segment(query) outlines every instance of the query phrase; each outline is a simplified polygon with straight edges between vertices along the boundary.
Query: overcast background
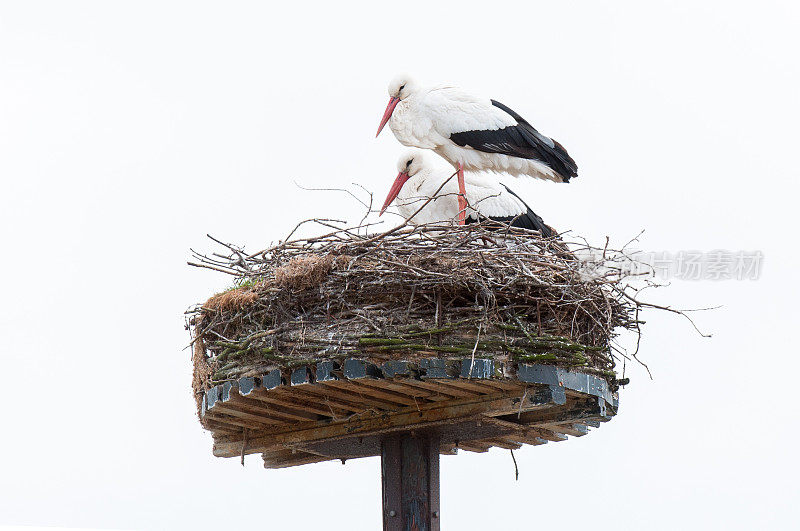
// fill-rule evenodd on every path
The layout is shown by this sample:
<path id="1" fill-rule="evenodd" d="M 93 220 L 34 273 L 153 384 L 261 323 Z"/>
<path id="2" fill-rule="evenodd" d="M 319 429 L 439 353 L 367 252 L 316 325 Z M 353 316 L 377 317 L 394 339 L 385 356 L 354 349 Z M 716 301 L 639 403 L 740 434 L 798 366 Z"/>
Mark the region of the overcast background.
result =
<path id="1" fill-rule="evenodd" d="M 797 229 L 800 12 L 797 2 L 478 2 L 254 3 L 228 2 L 0 2 L 0 283 L 0 375 L 0 524 L 122 529 L 377 529 L 381 526 L 378 458 L 265 471 L 257 454 L 245 463 L 212 457 L 210 435 L 199 428 L 190 391 L 190 356 L 182 312 L 230 283 L 224 275 L 187 267 L 188 248 L 211 249 L 206 233 L 256 249 L 282 237 L 301 219 L 322 216 L 354 219 L 361 208 L 343 195 L 302 191 L 294 185 L 333 186 L 362 182 L 381 202 L 391 183 L 401 147 L 388 131 L 374 140 L 391 76 L 405 70 L 430 83 L 449 82 L 502 101 L 566 146 L 581 168 L 570 185 L 514 181 L 510 183 L 549 224 L 602 243 L 606 235 L 621 244 L 645 228 L 640 247 L 657 251 L 762 250 L 764 258 L 760 281 L 678 281 L 652 295 L 655 301 L 686 308 L 722 305 L 721 309 L 695 315 L 699 326 L 714 337 L 704 340 L 681 318 L 648 311 L 641 352 L 656 378 L 629 364 L 618 417 L 586 437 L 516 452 L 521 474 L 517 483 L 508 451 L 442 457 L 442 520 L 444 529 L 777 529 L 796 526 L 798 457 Z"/>

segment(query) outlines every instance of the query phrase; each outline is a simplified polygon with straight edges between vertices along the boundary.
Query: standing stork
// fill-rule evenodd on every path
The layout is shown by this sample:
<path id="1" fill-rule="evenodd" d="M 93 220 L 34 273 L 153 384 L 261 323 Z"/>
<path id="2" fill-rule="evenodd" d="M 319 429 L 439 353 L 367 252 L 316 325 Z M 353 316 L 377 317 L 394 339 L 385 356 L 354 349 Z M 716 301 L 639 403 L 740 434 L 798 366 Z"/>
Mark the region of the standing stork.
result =
<path id="1" fill-rule="evenodd" d="M 464 213 L 466 223 L 473 223 L 488 219 L 539 232 L 549 239 L 557 233 L 543 221 L 523 200 L 507 187 L 489 175 L 467 172 L 465 176 L 467 208 L 462 210 L 456 198 L 460 196 L 457 182 L 447 178 L 453 174 L 449 165 L 421 150 L 411 150 L 399 158 L 397 166 L 399 172 L 380 212 L 381 216 L 394 199 L 401 215 L 415 225 L 452 221 Z M 436 194 L 435 198 L 427 204 L 424 203 Z"/>
<path id="2" fill-rule="evenodd" d="M 378 129 L 377 137 L 388 122 L 397 139 L 404 145 L 433 150 L 457 168 L 459 192 L 459 222 L 464 224 L 466 203 L 463 171 L 485 171 L 504 172 L 514 176 L 526 176 L 560 182 L 567 182 L 577 175 L 577 165 L 561 144 L 539 132 L 521 116 L 500 102 L 471 95 L 454 86 L 423 87 L 409 76 L 399 76 L 390 83 L 388 89 L 390 99 Z"/>

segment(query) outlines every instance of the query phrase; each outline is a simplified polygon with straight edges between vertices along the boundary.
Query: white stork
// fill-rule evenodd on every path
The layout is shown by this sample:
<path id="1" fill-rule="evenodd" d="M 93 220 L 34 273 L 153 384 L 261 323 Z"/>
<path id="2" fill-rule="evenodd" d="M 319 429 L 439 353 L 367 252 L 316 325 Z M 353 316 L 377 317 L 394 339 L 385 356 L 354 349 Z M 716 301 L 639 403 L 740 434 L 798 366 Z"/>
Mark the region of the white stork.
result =
<path id="1" fill-rule="evenodd" d="M 420 150 L 410 150 L 397 161 L 398 174 L 380 212 L 381 216 L 395 199 L 400 214 L 414 225 L 452 221 L 457 218 L 460 211 L 458 200 L 459 192 L 455 179 L 446 180 L 452 175 L 452 169 L 446 162 Z M 486 173 L 465 172 L 467 208 L 465 214 L 465 223 L 474 223 L 487 218 L 514 226 L 538 231 L 547 238 L 557 235 L 555 231 L 543 222 L 542 218 L 535 214 L 526 203 L 507 187 Z M 433 200 L 427 204 L 424 203 L 434 195 L 444 182 L 445 184 Z"/>
<path id="2" fill-rule="evenodd" d="M 540 133 L 517 113 L 497 101 L 474 96 L 452 86 L 423 87 L 408 76 L 399 76 L 390 83 L 388 89 L 390 99 L 378 129 L 377 136 L 388 122 L 396 138 L 404 145 L 433 150 L 458 170 L 459 200 L 460 212 L 465 208 L 464 170 L 504 172 L 514 176 L 527 176 L 559 182 L 569 182 L 570 178 L 577 176 L 577 165 L 564 148 L 556 141 Z M 459 215 L 461 224 L 464 220 L 463 211 Z"/>

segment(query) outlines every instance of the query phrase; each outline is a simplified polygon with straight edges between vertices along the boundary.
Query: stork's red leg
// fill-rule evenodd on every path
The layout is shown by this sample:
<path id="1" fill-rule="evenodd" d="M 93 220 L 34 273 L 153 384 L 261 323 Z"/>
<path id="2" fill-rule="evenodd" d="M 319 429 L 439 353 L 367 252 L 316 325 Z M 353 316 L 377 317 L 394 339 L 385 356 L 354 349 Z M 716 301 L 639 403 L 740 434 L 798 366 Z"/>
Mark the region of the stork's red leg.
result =
<path id="1" fill-rule="evenodd" d="M 459 211 L 458 216 L 458 224 L 464 226 L 465 222 L 467 203 L 465 196 L 466 191 L 465 186 L 463 169 L 463 165 L 459 161 L 458 166 L 457 178 L 459 187 L 458 204 Z"/>

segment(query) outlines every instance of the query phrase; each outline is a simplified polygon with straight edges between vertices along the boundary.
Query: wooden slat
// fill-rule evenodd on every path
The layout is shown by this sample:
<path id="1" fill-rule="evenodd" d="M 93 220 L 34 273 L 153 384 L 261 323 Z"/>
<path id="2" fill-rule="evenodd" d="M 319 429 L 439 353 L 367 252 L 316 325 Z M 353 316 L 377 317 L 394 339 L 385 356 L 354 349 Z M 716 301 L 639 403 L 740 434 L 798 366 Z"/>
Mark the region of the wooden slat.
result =
<path id="1" fill-rule="evenodd" d="M 432 396 L 436 396 L 435 392 L 425 389 L 413 386 L 405 386 L 402 382 L 393 380 L 383 380 L 361 379 L 356 381 L 360 384 L 379 389 L 383 389 L 391 391 L 412 400 L 416 398 L 417 402 L 421 399 L 425 399 Z"/>
<path id="2" fill-rule="evenodd" d="M 539 437 L 532 433 L 517 433 L 515 434 L 510 434 L 502 438 L 506 440 L 523 444 L 535 445 L 539 445 L 546 444 L 549 440 L 544 438 Z"/>
<path id="3" fill-rule="evenodd" d="M 569 385 L 580 386 L 580 379 L 541 383 L 535 378 L 528 384 L 511 378 L 495 378 L 496 368 L 484 367 L 470 378 L 458 378 L 445 378 L 446 372 L 438 371 L 435 378 L 416 379 L 412 370 L 383 371 L 366 362 L 348 360 L 341 370 L 322 370 L 319 381 L 314 367 L 295 370 L 290 374 L 273 371 L 260 378 L 244 378 L 216 387 L 204 396 L 204 403 L 214 404 L 202 417 L 202 424 L 213 433 L 215 455 L 229 457 L 259 452 L 263 453 L 265 468 L 280 468 L 330 460 L 342 449 L 349 448 L 351 439 L 379 437 L 406 430 L 429 430 L 462 435 L 468 440 L 459 442 L 459 447 L 467 451 L 484 452 L 493 447 L 516 449 L 525 444 L 539 445 L 587 434 L 589 425 L 596 427 L 613 417 L 615 411 L 598 399 L 591 388 L 571 389 Z M 454 444 L 440 446 L 441 453 L 452 453 Z M 499 428 L 491 431 L 480 423 L 495 423 Z M 526 400 L 521 410 L 519 406 L 522 397 Z M 477 421 L 479 430 L 469 425 Z M 247 444 L 243 444 L 246 430 Z"/>
<path id="4" fill-rule="evenodd" d="M 469 441 L 471 442 L 459 443 L 458 448 L 468 451 L 478 453 L 484 453 L 488 451 L 492 444 L 487 444 L 482 442 L 476 441 Z"/>
<path id="5" fill-rule="evenodd" d="M 399 378 L 391 381 L 393 386 L 397 386 L 397 390 L 406 393 L 410 396 L 414 396 L 429 401 L 446 401 L 462 395 L 444 393 L 440 386 L 431 383 L 429 387 L 422 385 L 416 385 L 420 383 L 427 383 L 408 378 Z"/>
<path id="6" fill-rule="evenodd" d="M 264 425 L 259 425 L 257 428 L 253 423 L 241 420 L 234 417 L 229 417 L 220 413 L 208 413 L 206 417 L 226 426 L 234 435 L 230 435 L 220 432 L 219 433 L 215 432 L 213 433 L 215 440 L 220 437 L 225 439 L 236 440 L 237 438 L 241 438 L 242 428 L 253 429 L 264 429 Z"/>
<path id="7" fill-rule="evenodd" d="M 242 419 L 238 417 L 228 415 L 226 411 L 221 407 L 217 408 L 215 405 L 214 410 L 210 410 L 206 412 L 206 417 L 217 422 L 230 426 L 235 427 L 253 429 L 264 429 L 267 424 Z"/>
<path id="8" fill-rule="evenodd" d="M 330 410 L 315 405 L 287 399 L 278 396 L 270 391 L 262 393 L 255 393 L 250 396 L 254 399 L 274 406 L 279 406 L 294 411 L 304 412 L 310 416 L 317 417 L 334 417 Z"/>
<path id="9" fill-rule="evenodd" d="M 299 421 L 304 422 L 318 420 L 318 415 L 304 412 L 282 407 L 278 408 L 250 397 L 243 397 L 237 394 L 235 389 L 231 389 L 230 400 L 225 401 L 224 405 L 238 410 L 244 412 L 269 418 L 278 420 L 282 422 L 295 422 Z"/>
<path id="10" fill-rule="evenodd" d="M 583 436 L 587 434 L 588 430 L 586 427 L 579 424 L 566 423 L 564 424 L 543 424 L 539 426 L 555 433 L 560 433 L 577 437 Z"/>
<path id="11" fill-rule="evenodd" d="M 569 439 L 566 435 L 559 433 L 554 432 L 547 429 L 541 428 L 531 428 L 524 432 L 531 436 L 537 437 L 539 438 L 554 442 L 559 442 Z"/>
<path id="12" fill-rule="evenodd" d="M 207 414 L 223 413 L 229 416 L 255 423 L 256 426 L 261 425 L 269 425 L 284 424 L 286 421 L 262 415 L 260 415 L 245 411 L 242 411 L 230 405 L 230 402 L 222 403 L 221 401 L 216 403 L 212 409 L 207 411 Z"/>
<path id="13" fill-rule="evenodd" d="M 391 411 L 401 410 L 405 404 L 399 404 L 393 401 L 389 401 L 377 398 L 367 393 L 370 388 L 359 388 L 349 381 L 327 381 L 316 384 L 324 388 L 323 392 L 340 400 L 346 400 L 352 403 L 359 404 L 363 404 L 355 411 L 362 411 L 370 407 L 374 407 Z"/>
<path id="14" fill-rule="evenodd" d="M 467 380 L 474 382 L 490 387 L 507 391 L 519 391 L 521 395 L 524 391 L 526 385 L 517 381 L 503 380 L 494 378 L 488 379 L 477 379 L 473 378 Z"/>
<path id="15" fill-rule="evenodd" d="M 509 397 L 502 394 L 450 402 L 422 404 L 418 408 L 409 408 L 404 411 L 390 413 L 384 412 L 367 411 L 355 418 L 337 422 L 329 422 L 323 425 L 312 425 L 292 430 L 284 429 L 268 435 L 250 438 L 249 447 L 263 450 L 287 444 L 345 437 L 361 434 L 376 434 L 403 428 L 413 429 L 417 425 L 433 422 L 451 421 L 488 413 L 494 415 L 506 414 L 520 410 L 519 397 Z M 235 456 L 239 450 L 237 443 L 227 444 L 220 438 L 215 445 L 215 455 L 224 456 Z M 523 411 L 547 408 L 550 404 L 536 403 L 531 399 L 521 406 Z"/>
<path id="16" fill-rule="evenodd" d="M 292 394 L 300 393 L 304 394 L 311 399 L 316 399 L 319 405 L 327 404 L 336 409 L 344 411 L 350 414 L 362 411 L 366 407 L 356 396 L 354 401 L 353 394 L 340 393 L 335 389 L 330 389 L 320 384 L 312 385 L 308 385 L 292 387 Z"/>
<path id="17" fill-rule="evenodd" d="M 506 449 L 512 449 L 516 450 L 522 447 L 522 443 L 517 442 L 508 440 L 503 438 L 493 438 L 489 439 L 481 439 L 479 442 L 493 446 Z"/>
<path id="18" fill-rule="evenodd" d="M 440 380 L 434 380 L 448 388 L 454 388 L 469 391 L 480 394 L 489 394 L 497 392 L 497 389 L 491 387 L 471 380 L 461 379 L 457 379 Z"/>
<path id="19" fill-rule="evenodd" d="M 548 441 L 552 441 L 556 442 L 566 440 L 566 436 L 560 433 L 555 433 L 543 427 L 532 427 L 526 424 L 492 417 L 492 421 L 498 425 L 516 430 L 514 434 L 507 437 L 516 440 L 524 441 L 526 439 L 531 438 L 535 439 L 540 438 Z M 540 411 L 539 414 L 547 414 Z"/>
<path id="20" fill-rule="evenodd" d="M 292 401 L 279 398 L 276 396 L 270 396 L 270 392 L 254 392 L 247 397 L 265 404 L 270 410 L 274 410 L 278 407 L 278 411 L 289 416 L 295 420 L 304 421 L 316 421 L 322 416 L 327 418 L 333 416 L 329 409 L 326 413 L 321 407 L 300 404 Z"/>
<path id="21" fill-rule="evenodd" d="M 316 393 L 306 393 L 303 391 L 304 387 L 294 388 L 287 386 L 283 386 L 267 391 L 265 396 L 271 399 L 292 403 L 295 407 L 319 414 L 324 416 L 336 418 L 350 415 L 356 410 L 354 405 L 349 404 L 347 408 L 340 408 L 336 407 L 329 401 L 320 401 L 320 396 Z"/>
<path id="22" fill-rule="evenodd" d="M 203 427 L 213 432 L 214 433 L 235 435 L 241 433 L 240 427 L 213 420 L 207 416 L 202 418 L 202 423 Z"/>
<path id="23" fill-rule="evenodd" d="M 332 460 L 332 458 L 327 456 L 321 456 L 311 453 L 300 451 L 294 452 L 288 448 L 262 453 L 265 468 L 273 469 L 277 469 L 308 464 Z"/>
<path id="24" fill-rule="evenodd" d="M 528 425 L 540 425 L 550 423 L 554 423 L 563 422 L 569 420 L 575 420 L 575 413 L 571 412 L 577 407 L 576 401 L 568 398 L 566 403 L 550 409 L 544 413 L 541 412 L 529 413 L 524 412 L 520 415 L 514 415 L 513 420 L 515 422 Z M 589 414 L 583 414 L 587 418 L 595 416 Z"/>
<path id="25" fill-rule="evenodd" d="M 404 406 L 414 406 L 418 404 L 419 400 L 414 397 L 404 393 L 394 391 L 387 388 L 385 380 L 375 380 L 364 378 L 363 379 L 349 380 L 347 382 L 352 385 L 354 390 L 360 393 L 363 393 L 370 397 L 379 399 L 387 402 Z M 346 390 L 350 387 L 344 387 Z"/>
<path id="26" fill-rule="evenodd" d="M 475 397 L 475 393 L 458 388 L 443 385 L 437 380 L 415 380 L 410 378 L 408 379 L 400 380 L 406 385 L 418 387 L 429 390 L 435 393 L 440 393 L 445 396 L 458 398 Z"/>

